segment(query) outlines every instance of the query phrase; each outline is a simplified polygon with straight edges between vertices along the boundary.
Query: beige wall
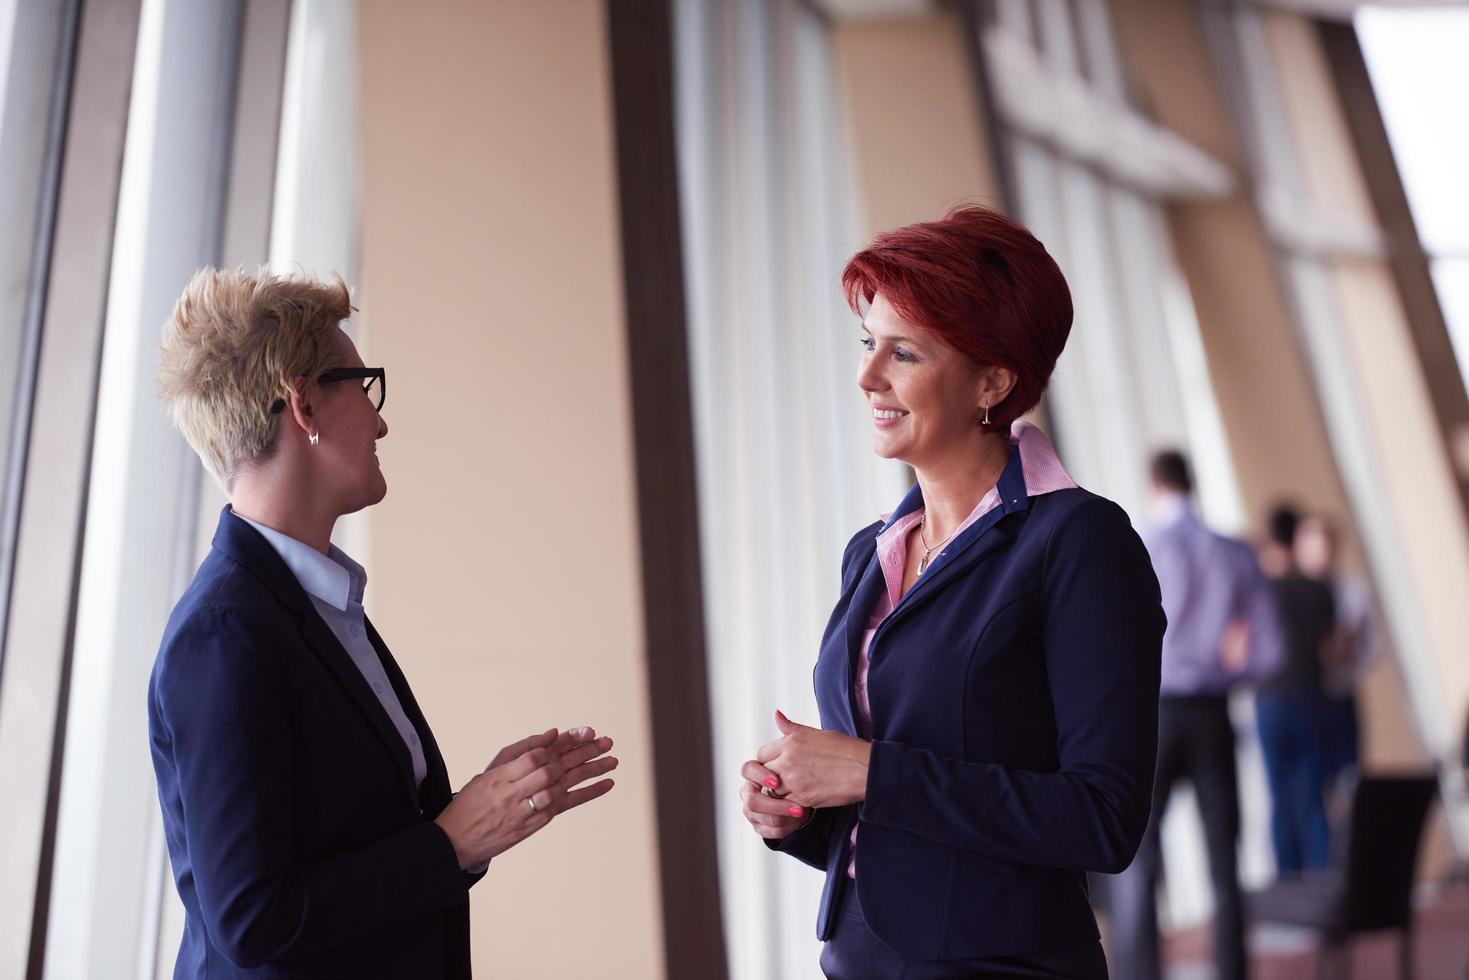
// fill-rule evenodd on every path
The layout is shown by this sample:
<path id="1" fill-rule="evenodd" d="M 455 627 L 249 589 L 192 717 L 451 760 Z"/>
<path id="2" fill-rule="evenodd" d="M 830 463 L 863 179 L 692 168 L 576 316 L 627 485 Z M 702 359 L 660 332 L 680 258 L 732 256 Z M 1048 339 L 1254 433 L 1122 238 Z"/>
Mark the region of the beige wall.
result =
<path id="1" fill-rule="evenodd" d="M 591 723 L 618 740 L 619 784 L 609 797 L 562 819 L 498 859 L 471 895 L 476 971 L 493 977 L 656 977 L 664 972 L 640 594 L 607 43 L 599 0 L 546 3 L 365 0 L 361 6 L 364 178 L 362 307 L 371 324 L 369 358 L 389 368 L 388 436 L 381 448 L 390 495 L 369 513 L 374 563 L 368 607 L 405 669 L 444 750 L 454 783 L 466 781 L 504 743 L 544 727 Z"/>
<path id="2" fill-rule="evenodd" d="M 865 240 L 878 232 L 937 217 L 956 204 L 973 201 L 1001 207 L 998 182 L 994 174 L 959 18 L 946 13 L 907 18 L 838 23 L 832 29 L 832 41 L 854 159 L 857 194 L 863 213 L 860 227 Z"/>

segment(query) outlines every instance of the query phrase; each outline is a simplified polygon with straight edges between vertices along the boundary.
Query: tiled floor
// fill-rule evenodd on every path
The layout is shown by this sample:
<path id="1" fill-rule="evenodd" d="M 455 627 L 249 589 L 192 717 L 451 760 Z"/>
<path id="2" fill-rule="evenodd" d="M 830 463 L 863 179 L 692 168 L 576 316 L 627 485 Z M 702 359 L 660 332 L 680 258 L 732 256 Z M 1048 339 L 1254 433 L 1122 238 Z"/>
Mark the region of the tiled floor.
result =
<path id="1" fill-rule="evenodd" d="M 1466 980 L 1469 976 L 1469 888 L 1462 884 L 1444 889 L 1423 903 L 1418 912 L 1416 944 L 1416 980 Z M 1255 928 L 1250 935 L 1252 980 L 1310 980 L 1315 977 L 1314 943 L 1309 934 L 1270 927 Z M 1209 963 L 1207 927 L 1172 935 L 1165 942 L 1168 980 L 1210 980 L 1214 975 Z M 1394 980 L 1399 976 L 1396 937 L 1388 933 L 1359 938 L 1353 945 L 1351 980 Z"/>

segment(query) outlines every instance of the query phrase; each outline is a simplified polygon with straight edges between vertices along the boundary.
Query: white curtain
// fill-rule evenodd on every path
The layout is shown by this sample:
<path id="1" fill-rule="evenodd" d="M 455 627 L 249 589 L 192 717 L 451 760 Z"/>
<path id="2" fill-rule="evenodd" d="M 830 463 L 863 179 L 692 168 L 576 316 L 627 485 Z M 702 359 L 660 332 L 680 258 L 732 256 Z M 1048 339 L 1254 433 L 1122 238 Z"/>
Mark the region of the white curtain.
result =
<path id="1" fill-rule="evenodd" d="M 823 626 L 838 593 L 840 556 L 851 535 L 894 505 L 905 487 L 905 470 L 872 455 L 866 410 L 855 383 L 860 328 L 839 294 L 840 269 L 857 246 L 850 184 L 825 25 L 796 0 L 741 0 L 725 3 L 680 0 L 676 8 L 676 73 L 678 137 L 715 762 L 719 860 L 731 972 L 734 978 L 819 977 L 814 927 L 822 875 L 794 860 L 768 852 L 740 815 L 738 766 L 776 733 L 771 715 L 778 706 L 797 720 L 816 723 L 810 675 Z"/>

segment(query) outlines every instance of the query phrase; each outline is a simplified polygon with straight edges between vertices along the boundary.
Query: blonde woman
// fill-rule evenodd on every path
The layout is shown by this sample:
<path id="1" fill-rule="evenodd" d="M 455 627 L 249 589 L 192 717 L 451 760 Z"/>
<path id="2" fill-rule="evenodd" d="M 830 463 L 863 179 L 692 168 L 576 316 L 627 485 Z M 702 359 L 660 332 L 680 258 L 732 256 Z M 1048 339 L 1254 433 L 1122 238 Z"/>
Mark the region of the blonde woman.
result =
<path id="1" fill-rule="evenodd" d="M 159 380 L 172 419 L 229 496 L 209 553 L 169 619 L 148 691 L 150 741 L 169 852 L 186 919 L 175 978 L 287 977 L 469 978 L 468 892 L 493 857 L 545 827 L 556 815 L 607 793 L 617 761 L 590 728 L 545 731 L 507 746 L 455 796 L 442 757 L 404 676 L 363 610 L 366 572 L 329 541 L 337 518 L 381 501 L 388 489 L 374 447 L 386 434 L 384 369 L 366 367 L 341 325 L 352 309 L 343 283 L 207 270 L 193 276 L 164 329 Z"/>

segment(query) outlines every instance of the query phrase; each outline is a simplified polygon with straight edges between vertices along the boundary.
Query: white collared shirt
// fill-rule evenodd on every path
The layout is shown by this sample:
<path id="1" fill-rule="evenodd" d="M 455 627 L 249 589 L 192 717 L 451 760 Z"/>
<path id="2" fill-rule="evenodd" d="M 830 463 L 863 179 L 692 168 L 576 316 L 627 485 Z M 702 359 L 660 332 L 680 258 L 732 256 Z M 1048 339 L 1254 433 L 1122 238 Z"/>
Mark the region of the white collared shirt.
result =
<path id="1" fill-rule="evenodd" d="M 400 734 L 411 756 L 416 786 L 426 777 L 426 762 L 419 735 L 407 717 L 368 635 L 362 601 L 366 584 L 366 571 L 336 546 L 330 544 L 328 556 L 296 539 L 237 514 L 260 533 L 282 559 L 311 599 L 313 606 L 340 643 L 377 697 L 393 726 Z"/>

